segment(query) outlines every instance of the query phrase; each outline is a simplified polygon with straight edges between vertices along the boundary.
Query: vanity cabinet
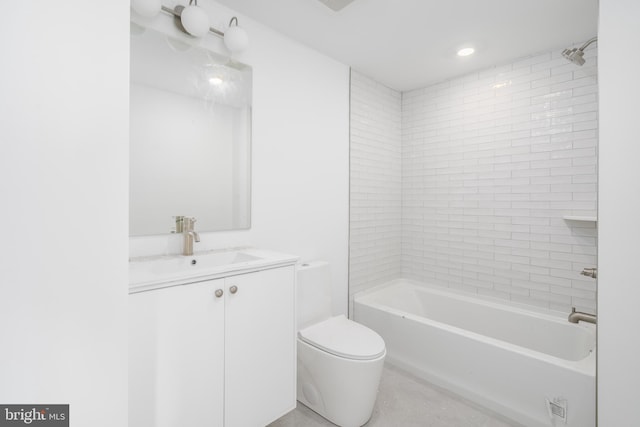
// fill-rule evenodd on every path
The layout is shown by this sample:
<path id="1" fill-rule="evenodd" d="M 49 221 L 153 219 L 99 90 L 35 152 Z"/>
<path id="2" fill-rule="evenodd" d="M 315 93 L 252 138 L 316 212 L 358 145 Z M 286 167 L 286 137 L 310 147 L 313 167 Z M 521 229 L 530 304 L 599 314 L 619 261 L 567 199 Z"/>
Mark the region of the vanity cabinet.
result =
<path id="1" fill-rule="evenodd" d="M 129 375 L 129 425 L 133 427 L 256 427 L 265 426 L 295 407 L 296 358 L 295 335 L 295 276 L 294 265 L 282 267 L 130 294 Z"/>

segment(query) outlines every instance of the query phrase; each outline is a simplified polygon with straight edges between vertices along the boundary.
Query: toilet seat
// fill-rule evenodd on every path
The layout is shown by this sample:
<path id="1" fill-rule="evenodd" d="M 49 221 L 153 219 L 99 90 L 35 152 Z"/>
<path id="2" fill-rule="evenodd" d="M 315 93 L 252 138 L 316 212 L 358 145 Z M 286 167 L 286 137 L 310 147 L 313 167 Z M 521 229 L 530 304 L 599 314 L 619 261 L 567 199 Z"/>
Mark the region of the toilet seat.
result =
<path id="1" fill-rule="evenodd" d="M 306 343 L 336 356 L 348 359 L 359 360 L 370 360 L 379 358 L 385 354 L 385 344 L 382 338 L 374 331 L 366 327 L 348 319 L 343 315 L 339 315 L 310 326 L 298 332 L 299 338 Z"/>

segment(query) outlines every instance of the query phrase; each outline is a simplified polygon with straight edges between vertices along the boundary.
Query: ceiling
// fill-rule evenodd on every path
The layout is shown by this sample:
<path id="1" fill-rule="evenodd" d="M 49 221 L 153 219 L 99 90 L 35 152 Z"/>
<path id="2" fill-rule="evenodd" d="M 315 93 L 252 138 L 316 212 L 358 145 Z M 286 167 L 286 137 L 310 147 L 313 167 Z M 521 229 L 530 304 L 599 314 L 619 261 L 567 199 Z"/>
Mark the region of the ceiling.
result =
<path id="1" fill-rule="evenodd" d="M 356 0 L 336 13 L 318 0 L 216 0 L 227 6 L 355 69 L 392 88 L 402 91 L 417 88 L 552 48 L 560 50 L 566 46 L 583 42 L 597 34 L 597 0 Z M 463 58 L 456 56 L 457 49 L 468 44 L 476 48 L 476 54 Z"/>

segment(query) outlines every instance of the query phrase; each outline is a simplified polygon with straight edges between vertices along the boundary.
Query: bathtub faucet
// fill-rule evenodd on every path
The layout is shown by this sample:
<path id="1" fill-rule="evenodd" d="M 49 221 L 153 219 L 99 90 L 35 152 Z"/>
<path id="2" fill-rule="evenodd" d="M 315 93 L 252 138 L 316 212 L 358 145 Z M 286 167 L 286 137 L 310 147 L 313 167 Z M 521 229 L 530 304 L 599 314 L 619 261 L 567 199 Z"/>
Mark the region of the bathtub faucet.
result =
<path id="1" fill-rule="evenodd" d="M 580 274 L 587 277 L 592 277 L 590 278 L 596 279 L 597 277 L 597 268 L 593 267 L 595 268 L 584 268 Z"/>
<path id="2" fill-rule="evenodd" d="M 588 313 L 580 312 L 576 311 L 575 307 L 573 307 L 571 312 L 568 317 L 568 321 L 572 323 L 577 323 L 580 321 L 584 321 L 589 323 L 596 324 L 596 315 L 593 315 Z"/>

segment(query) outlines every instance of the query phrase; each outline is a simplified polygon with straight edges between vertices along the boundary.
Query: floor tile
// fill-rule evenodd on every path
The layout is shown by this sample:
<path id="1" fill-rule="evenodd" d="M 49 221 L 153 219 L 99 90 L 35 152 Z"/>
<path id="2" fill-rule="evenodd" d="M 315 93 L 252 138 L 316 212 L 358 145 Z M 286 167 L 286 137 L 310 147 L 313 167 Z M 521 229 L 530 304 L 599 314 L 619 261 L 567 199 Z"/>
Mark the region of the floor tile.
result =
<path id="1" fill-rule="evenodd" d="M 507 420 L 494 413 L 479 407 L 474 404 L 413 376 L 404 371 L 387 364 L 384 368 L 376 404 L 371 418 L 365 427 L 519 427 L 518 425 Z M 268 426 L 269 427 L 321 427 L 334 425 L 300 403 L 298 403 L 298 408 Z"/>

